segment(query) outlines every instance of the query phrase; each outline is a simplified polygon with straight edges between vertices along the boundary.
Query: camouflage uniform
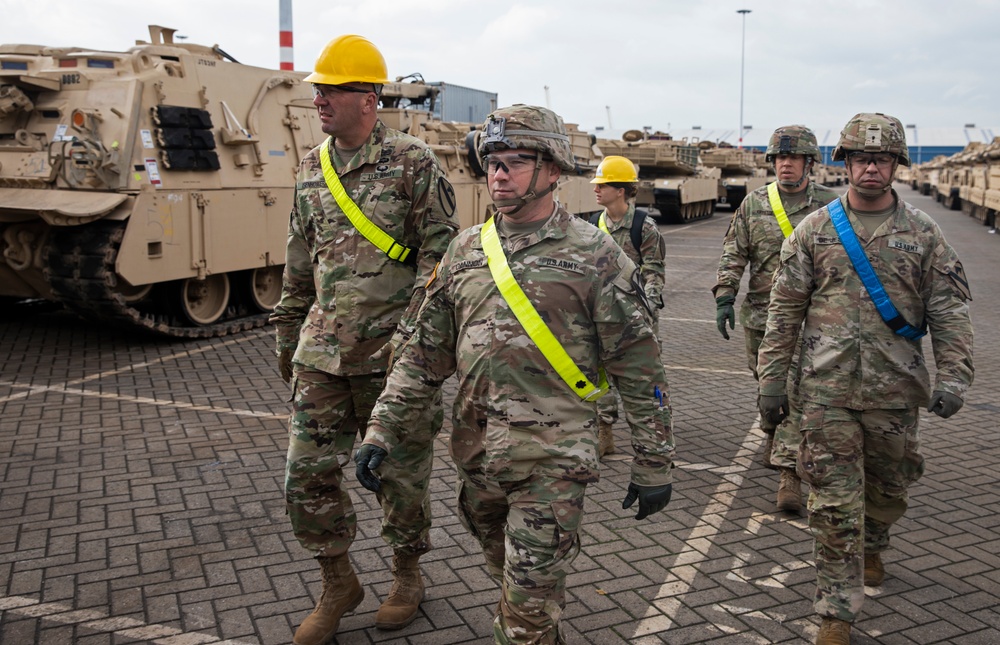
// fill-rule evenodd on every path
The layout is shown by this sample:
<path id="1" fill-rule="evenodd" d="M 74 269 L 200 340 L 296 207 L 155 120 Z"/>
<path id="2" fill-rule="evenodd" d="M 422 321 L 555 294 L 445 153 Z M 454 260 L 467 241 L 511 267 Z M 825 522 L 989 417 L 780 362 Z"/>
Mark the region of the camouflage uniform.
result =
<path id="1" fill-rule="evenodd" d="M 744 330 L 748 364 L 757 379 L 757 355 L 766 327 L 768 302 L 784 236 L 770 203 L 767 185 L 756 189 L 746 196 L 734 214 L 726 234 L 718 272 L 718 281 L 712 290 L 715 297 L 737 294 L 748 263 L 750 272 L 747 292 L 740 310 L 740 323 Z M 791 415 L 776 430 L 762 417 L 761 426 L 764 433 L 775 433 L 771 462 L 776 467 L 794 469 L 800 441 L 798 419 L 801 409 L 793 378 L 788 391 Z M 787 217 L 793 228 L 808 214 L 837 197 L 835 192 L 810 180 L 805 189 L 805 200 L 795 205 L 785 205 Z M 796 374 L 797 355 L 791 369 Z"/>
<path id="2" fill-rule="evenodd" d="M 460 475 L 458 504 L 462 522 L 481 543 L 490 572 L 503 579 L 503 598 L 493 627 L 497 642 L 562 643 L 557 624 L 565 602 L 565 576 L 579 549 L 579 535 L 586 484 L 599 480 L 595 404 L 580 399 L 555 372 L 522 327 L 494 284 L 476 226 L 459 234 L 449 248 L 428 291 L 415 332 L 403 348 L 372 415 L 365 442 L 390 450 L 412 438 L 414 421 L 447 377 L 459 373 L 450 449 Z M 616 379 L 632 431 L 633 448 L 632 481 L 641 486 L 671 483 L 674 449 L 668 396 L 658 402 L 653 389 L 668 390 L 655 339 L 634 286 L 637 269 L 610 237 L 559 207 L 539 230 L 510 242 L 504 238 L 504 215 L 495 218 L 512 273 L 549 328 L 587 378 L 596 383 L 601 364 Z"/>
<path id="3" fill-rule="evenodd" d="M 615 222 L 605 214 L 604 221 L 613 239 L 640 270 L 643 281 L 643 289 L 651 310 L 651 324 L 655 335 L 659 338 L 659 310 L 663 308 L 663 294 L 665 279 L 665 242 L 653 218 L 646 216 L 641 231 L 641 243 L 638 251 L 632 243 L 631 230 L 635 214 L 635 202 L 630 200 L 627 212 L 619 222 Z M 612 389 L 598 401 L 598 410 L 601 423 L 610 425 L 616 422 L 618 418 L 617 392 Z"/>
<path id="4" fill-rule="evenodd" d="M 808 502 L 810 526 L 815 537 L 818 584 L 815 608 L 821 615 L 853 623 L 861 608 L 863 597 L 862 558 L 865 552 L 878 554 L 888 546 L 890 526 L 903 515 L 907 506 L 907 487 L 923 473 L 923 459 L 919 452 L 918 407 L 926 405 L 930 394 L 928 374 L 920 341 L 912 341 L 893 333 L 880 316 L 838 238 L 826 207 L 804 218 L 782 247 L 780 265 L 771 296 L 766 333 L 759 355 L 760 393 L 768 397 L 782 394 L 786 387 L 786 375 L 800 326 L 804 323 L 800 393 L 803 401 L 799 470 L 813 489 Z M 961 262 L 931 217 L 899 199 L 893 190 L 897 205 L 892 216 L 870 235 L 852 214 L 848 216 L 859 240 L 897 310 L 911 323 L 928 322 L 937 371 L 934 389 L 963 397 L 972 381 L 972 329 L 966 301 L 970 296 Z"/>
<path id="5" fill-rule="evenodd" d="M 410 328 L 423 295 L 423 287 L 457 230 L 452 189 L 433 153 L 419 140 L 378 123 L 361 149 L 337 172 L 348 195 L 375 224 L 403 244 L 419 250 L 416 267 L 392 260 L 360 234 L 341 210 L 323 178 L 318 146 L 301 161 L 290 222 L 282 297 L 270 320 L 276 324 L 278 352 L 294 346 L 295 377 L 285 484 L 287 505 L 294 532 L 301 544 L 318 556 L 333 557 L 346 553 L 356 533 L 356 519 L 348 493 L 343 487 L 339 456 L 349 452 L 359 427 L 364 428 L 384 380 L 390 357 L 382 349 L 399 331 Z M 443 420 L 439 393 L 434 394 L 413 426 L 415 445 L 403 444 L 385 469 L 387 487 L 380 499 L 384 509 L 383 536 L 397 552 L 417 555 L 429 549 L 430 510 L 427 486 L 431 469 L 431 443 Z M 339 165 L 331 148 L 331 162 Z"/>

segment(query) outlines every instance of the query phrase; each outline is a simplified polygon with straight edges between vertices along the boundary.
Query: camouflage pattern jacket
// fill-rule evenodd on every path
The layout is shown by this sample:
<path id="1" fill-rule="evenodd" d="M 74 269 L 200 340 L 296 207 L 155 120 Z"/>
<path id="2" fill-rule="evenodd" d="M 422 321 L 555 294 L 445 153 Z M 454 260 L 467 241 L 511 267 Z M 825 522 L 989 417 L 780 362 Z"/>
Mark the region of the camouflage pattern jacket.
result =
<path id="1" fill-rule="evenodd" d="M 414 334 L 403 346 L 373 413 L 364 442 L 390 449 L 397 445 L 446 378 L 457 372 L 458 390 L 453 409 L 452 457 L 461 469 L 482 471 L 499 480 L 520 480 L 532 472 L 585 483 L 597 481 L 599 466 L 596 449 L 596 404 L 581 400 L 552 368 L 521 325 L 495 286 L 480 239 L 480 225 L 461 232 L 450 246 L 426 294 Z M 558 341 L 591 382 L 598 383 L 598 367 L 603 364 L 617 384 L 631 429 L 636 456 L 632 465 L 632 481 L 643 486 L 671 483 L 674 447 L 665 373 L 641 295 L 636 289 L 638 270 L 609 236 L 559 207 L 537 232 L 502 244 L 513 275 Z M 654 397 L 655 387 L 663 393 L 661 402 Z M 496 220 L 502 234 L 503 215 Z"/>
<path id="2" fill-rule="evenodd" d="M 895 334 L 883 321 L 856 272 L 834 229 L 826 207 L 804 218 L 784 245 L 769 309 L 767 327 L 759 355 L 760 393 L 766 395 L 784 394 L 786 376 L 800 324 L 804 319 L 801 390 L 802 400 L 855 410 L 896 409 L 926 405 L 929 398 L 929 378 L 921 343 Z M 937 372 L 934 388 L 964 398 L 973 378 L 972 348 L 973 334 L 967 302 L 971 295 L 962 265 L 933 219 L 897 197 L 896 212 L 870 236 L 853 215 L 848 215 L 860 243 L 897 310 L 913 325 L 928 323 Z M 846 197 L 840 200 L 847 211 Z"/>
<path id="3" fill-rule="evenodd" d="M 388 354 L 373 359 L 398 329 L 411 328 L 426 283 L 457 230 L 453 190 L 433 152 L 418 139 L 387 127 L 379 120 L 365 144 L 346 165 L 336 170 L 348 195 L 370 220 L 400 243 L 419 249 L 416 268 L 393 260 L 366 239 L 344 215 L 323 178 L 318 147 L 309 152 L 300 163 L 290 219 L 282 295 L 270 319 L 277 327 L 277 350 L 295 346 L 294 362 L 342 377 L 386 371 Z M 338 165 L 336 153 L 331 149 L 331 160 Z"/>
<path id="4" fill-rule="evenodd" d="M 734 214 L 724 240 L 724 246 L 719 265 L 717 284 L 712 290 L 715 297 L 726 295 L 736 295 L 746 267 L 750 265 L 748 289 L 740 311 L 740 324 L 746 329 L 764 330 L 766 326 L 768 305 L 774 273 L 778 266 L 779 254 L 785 238 L 772 210 L 766 185 L 756 189 L 746 196 Z M 809 180 L 806 190 L 806 200 L 793 210 L 786 209 L 786 215 L 794 228 L 806 215 L 837 198 L 837 193 L 824 186 Z"/>
<path id="5" fill-rule="evenodd" d="M 612 237 L 625 252 L 628 257 L 639 267 L 643 278 L 646 298 L 654 310 L 664 308 L 662 294 L 664 289 L 665 275 L 665 241 L 659 231 L 653 218 L 647 216 L 642 225 L 640 250 L 636 250 L 631 239 L 631 229 L 635 215 L 635 202 L 629 202 L 628 210 L 620 222 L 616 223 L 605 215 L 605 223 Z"/>

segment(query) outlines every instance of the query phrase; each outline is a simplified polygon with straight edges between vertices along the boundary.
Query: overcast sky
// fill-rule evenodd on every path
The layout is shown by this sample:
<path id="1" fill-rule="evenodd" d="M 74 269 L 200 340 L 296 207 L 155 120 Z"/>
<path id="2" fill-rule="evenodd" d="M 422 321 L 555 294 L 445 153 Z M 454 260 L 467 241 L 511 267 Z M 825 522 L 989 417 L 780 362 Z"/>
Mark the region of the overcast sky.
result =
<path id="1" fill-rule="evenodd" d="M 309 71 L 323 45 L 338 34 L 358 33 L 372 40 L 385 56 L 391 78 L 417 72 L 427 79 L 498 92 L 500 105 L 520 103 L 546 104 L 581 128 L 718 128 L 739 129 L 742 8 L 752 10 L 746 17 L 743 123 L 759 131 L 794 122 L 837 130 L 858 111 L 883 111 L 917 126 L 1000 126 L 1000 0 L 703 0 L 544 0 L 497 2 L 478 0 L 293 0 L 295 69 Z M 148 37 L 148 23 L 176 28 L 189 42 L 219 46 L 242 63 L 278 68 L 278 0 L 172 0 L 165 2 L 110 0 L 0 0 L 0 42 L 83 47 L 121 51 Z"/>

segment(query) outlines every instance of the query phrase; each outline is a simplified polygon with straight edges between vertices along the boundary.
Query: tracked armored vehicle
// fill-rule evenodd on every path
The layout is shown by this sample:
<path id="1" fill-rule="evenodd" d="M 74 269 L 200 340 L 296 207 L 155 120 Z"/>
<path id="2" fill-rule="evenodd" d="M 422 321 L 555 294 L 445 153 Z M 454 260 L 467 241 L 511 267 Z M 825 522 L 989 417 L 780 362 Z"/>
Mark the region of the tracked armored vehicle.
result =
<path id="1" fill-rule="evenodd" d="M 0 295 L 8 299 L 41 298 L 56 301 L 89 318 L 119 323 L 177 337 L 209 337 L 262 325 L 280 296 L 285 237 L 298 158 L 324 138 L 303 75 L 239 65 L 217 47 L 174 43 L 172 29 L 150 26 L 150 42 L 140 42 L 125 53 L 20 45 L 0 45 Z"/>
<path id="2" fill-rule="evenodd" d="M 683 223 L 711 217 L 716 204 L 725 193 L 721 182 L 722 174 L 720 168 L 709 168 L 699 163 L 699 147 L 684 140 L 675 140 L 665 133 L 648 133 L 638 130 L 629 130 L 624 133 L 621 141 L 598 138 L 597 145 L 603 155 L 618 155 L 627 158 L 638 166 L 639 183 L 636 206 L 655 209 L 654 216 L 666 223 Z"/>
<path id="3" fill-rule="evenodd" d="M 733 210 L 737 209 L 748 193 L 767 184 L 767 171 L 759 167 L 756 157 L 760 156 L 750 150 L 735 148 L 727 144 L 717 145 L 709 141 L 701 141 L 699 144 L 701 161 L 707 167 L 720 169 L 723 188 L 725 193 L 721 201 L 726 204 Z"/>
<path id="4" fill-rule="evenodd" d="M 0 45 L 0 302 L 5 306 L 24 300 L 57 302 L 87 318 L 180 338 L 212 337 L 261 326 L 280 297 L 288 218 L 292 203 L 295 171 L 302 156 L 325 139 L 304 74 L 240 65 L 218 47 L 174 42 L 174 30 L 151 25 L 149 39 L 122 53 L 25 45 Z M 435 93 L 425 84 L 398 82 L 385 86 L 383 120 L 430 143 L 454 181 L 462 226 L 483 221 L 489 202 L 485 179 L 474 153 L 474 125 L 437 122 L 423 109 Z M 574 130 L 571 134 L 581 172 L 562 181 L 559 196 L 575 213 L 599 210 L 588 182 L 598 161 L 590 135 Z"/>

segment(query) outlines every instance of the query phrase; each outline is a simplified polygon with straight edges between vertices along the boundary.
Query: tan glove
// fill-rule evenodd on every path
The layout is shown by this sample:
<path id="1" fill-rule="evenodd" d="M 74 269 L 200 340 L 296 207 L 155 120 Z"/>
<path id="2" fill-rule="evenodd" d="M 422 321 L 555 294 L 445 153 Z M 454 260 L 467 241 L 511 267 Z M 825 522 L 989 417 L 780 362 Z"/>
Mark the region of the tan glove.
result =
<path id="1" fill-rule="evenodd" d="M 281 350 L 278 359 L 278 370 L 284 382 L 290 383 L 293 375 L 292 361 L 292 357 L 294 353 L 294 348 L 290 347 L 286 347 Z"/>

